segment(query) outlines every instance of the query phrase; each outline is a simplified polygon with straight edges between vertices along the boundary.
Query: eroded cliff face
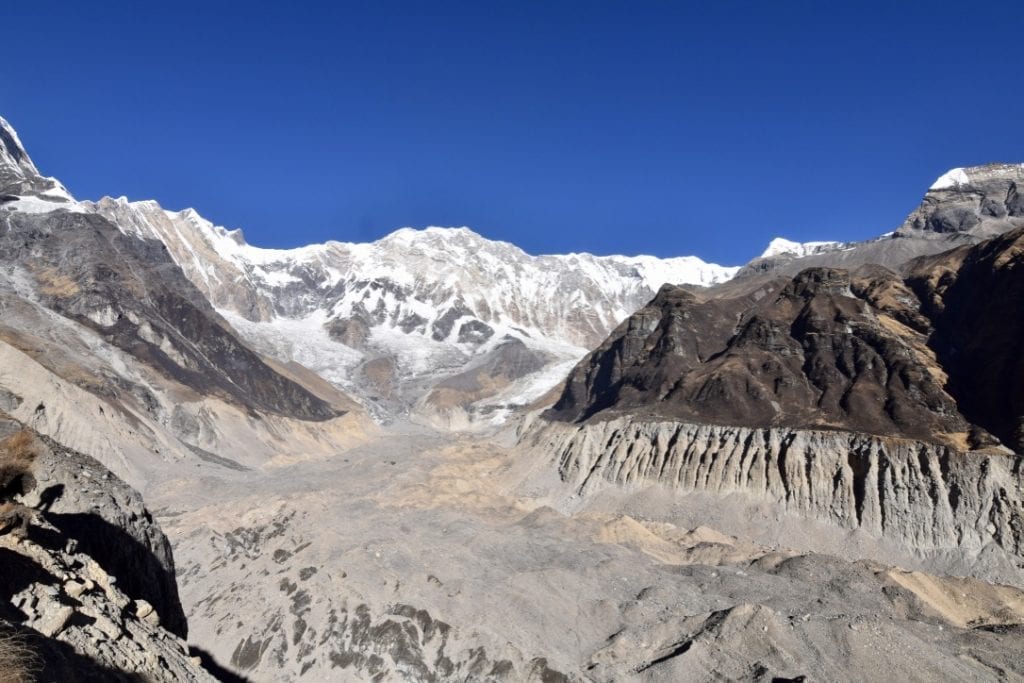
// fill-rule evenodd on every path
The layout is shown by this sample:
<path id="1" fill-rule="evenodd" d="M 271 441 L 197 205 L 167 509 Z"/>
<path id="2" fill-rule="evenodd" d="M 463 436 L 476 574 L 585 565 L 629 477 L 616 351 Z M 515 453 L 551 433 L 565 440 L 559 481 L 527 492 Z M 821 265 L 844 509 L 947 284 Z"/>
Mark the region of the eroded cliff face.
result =
<path id="1" fill-rule="evenodd" d="M 911 261 L 896 272 L 875 264 L 854 269 L 808 268 L 792 278 L 776 278 L 732 297 L 667 287 L 574 369 L 558 402 L 525 438 L 552 459 L 570 494 L 594 501 L 597 490 L 662 486 L 683 501 L 690 494 L 709 495 L 702 504 L 719 508 L 733 494 L 826 526 L 825 536 L 856 530 L 929 561 L 928 567 L 1017 584 L 1024 582 L 1024 461 L 1021 457 L 1024 371 L 1018 350 L 1024 328 L 1022 250 L 1024 229 L 1012 229 L 986 241 Z M 918 229 L 936 230 L 951 203 L 974 202 L 979 212 L 983 197 L 1012 194 L 1014 178 L 965 177 L 962 183 L 934 188 Z M 1008 227 L 1008 210 L 973 225 Z M 897 560 L 895 555 L 872 551 L 867 555 Z M 795 543 L 816 543 L 809 535 Z"/>
<path id="2" fill-rule="evenodd" d="M 778 506 L 787 513 L 828 524 L 838 531 L 858 529 L 877 539 L 890 540 L 920 556 L 934 558 L 949 571 L 1023 585 L 1024 576 L 1024 460 L 1007 454 L 956 451 L 946 446 L 846 432 L 734 427 L 618 418 L 577 425 L 547 423 L 527 436 L 526 443 L 549 456 L 572 496 L 595 498 L 610 486 L 636 491 L 651 485 L 662 485 L 681 497 L 698 491 L 724 497 L 733 494 Z"/>

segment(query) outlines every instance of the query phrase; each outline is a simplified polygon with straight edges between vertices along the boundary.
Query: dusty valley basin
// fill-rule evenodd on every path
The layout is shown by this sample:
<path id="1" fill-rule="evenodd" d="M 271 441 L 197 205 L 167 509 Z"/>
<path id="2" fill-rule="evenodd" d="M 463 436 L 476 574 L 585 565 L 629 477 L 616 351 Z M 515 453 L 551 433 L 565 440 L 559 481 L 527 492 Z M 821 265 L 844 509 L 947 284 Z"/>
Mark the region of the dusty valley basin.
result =
<path id="1" fill-rule="evenodd" d="M 367 444 L 315 459 L 278 460 L 258 469 L 241 470 L 203 462 L 191 473 L 153 485 L 146 496 L 173 543 L 191 640 L 209 650 L 218 662 L 253 680 L 705 680 L 710 679 L 909 680 L 1022 678 L 1024 662 L 1016 649 L 1024 616 L 1024 595 L 1017 588 L 914 572 L 915 558 L 907 556 L 899 569 L 856 556 L 894 557 L 898 552 L 864 536 L 780 514 L 777 508 L 735 495 L 708 509 L 709 523 L 699 524 L 700 495 L 687 510 L 686 499 L 654 486 L 581 501 L 562 486 L 548 455 L 517 445 L 509 434 L 486 437 L 445 434 L 414 426 L 396 426 Z M 788 539 L 809 539 L 802 549 L 782 547 L 771 540 L 784 527 Z"/>

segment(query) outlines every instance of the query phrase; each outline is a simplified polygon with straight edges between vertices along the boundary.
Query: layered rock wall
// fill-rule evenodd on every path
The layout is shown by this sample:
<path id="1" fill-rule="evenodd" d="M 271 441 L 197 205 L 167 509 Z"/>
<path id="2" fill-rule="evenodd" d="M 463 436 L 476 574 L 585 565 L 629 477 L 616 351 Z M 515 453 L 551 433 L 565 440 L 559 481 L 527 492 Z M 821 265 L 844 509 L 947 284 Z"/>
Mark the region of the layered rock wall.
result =
<path id="1" fill-rule="evenodd" d="M 1024 459 L 1000 453 L 960 452 L 944 446 L 847 432 L 744 428 L 662 421 L 615 419 L 576 426 L 551 422 L 528 434 L 526 441 L 556 459 L 559 475 L 578 495 L 591 496 L 605 484 L 634 488 L 659 483 L 681 494 L 695 491 L 723 495 L 736 493 L 783 507 L 786 512 L 846 529 L 861 529 L 875 538 L 893 540 L 918 553 L 954 551 L 966 557 L 995 552 L 1017 567 L 1024 564 Z"/>

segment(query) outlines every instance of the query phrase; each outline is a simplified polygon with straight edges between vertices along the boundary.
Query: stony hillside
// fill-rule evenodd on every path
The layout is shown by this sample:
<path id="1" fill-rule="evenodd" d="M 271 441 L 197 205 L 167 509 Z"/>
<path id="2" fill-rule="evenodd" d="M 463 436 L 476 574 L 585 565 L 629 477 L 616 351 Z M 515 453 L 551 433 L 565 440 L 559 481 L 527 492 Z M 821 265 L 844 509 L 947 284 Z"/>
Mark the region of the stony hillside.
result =
<path id="1" fill-rule="evenodd" d="M 678 494 L 679 510 L 695 504 L 691 495 L 701 494 L 705 511 L 722 506 L 726 496 L 771 503 L 791 515 L 886 540 L 934 568 L 1024 585 L 1024 469 L 1022 465 L 1019 339 L 1022 321 L 1019 299 L 1024 282 L 1019 265 L 1024 227 L 977 244 L 910 261 L 897 272 L 869 264 L 851 271 L 813 266 L 790 278 L 778 276 L 739 296 L 666 287 L 573 370 L 559 399 L 525 441 L 548 455 L 568 489 L 585 498 L 611 487 L 664 486 Z M 746 522 L 727 513 L 724 528 L 739 530 Z M 764 529 L 782 529 L 784 522 L 767 520 Z M 896 554 L 875 554 L 895 562 Z"/>
<path id="2" fill-rule="evenodd" d="M 760 257 L 740 269 L 736 282 L 719 290 L 729 292 L 757 285 L 760 278 L 794 274 L 809 267 L 839 267 L 851 270 L 865 264 L 874 264 L 896 269 L 914 257 L 940 253 L 964 245 L 975 244 L 990 237 L 1024 226 L 1021 192 L 1024 187 L 1024 164 L 989 164 L 975 167 L 953 169 L 941 177 L 929 188 L 918 207 L 895 229 L 875 239 L 857 243 L 817 242 L 802 245 L 785 241 L 777 242 Z M 827 232 L 828 216 L 822 218 L 823 228 Z"/>
<path id="3" fill-rule="evenodd" d="M 0 414 L 0 478 L 4 487 L 0 528 L 0 556 L 4 570 L 0 579 L 0 656 L 4 656 L 5 676 L 14 676 L 19 669 L 29 672 L 26 680 L 139 681 L 215 681 L 185 644 L 187 624 L 178 595 L 171 546 L 136 493 L 97 462 L 25 429 L 21 424 Z M 29 453 L 32 459 L 28 481 L 16 483 L 17 494 L 10 496 L 12 467 Z"/>
<path id="4" fill-rule="evenodd" d="M 130 234 L 95 212 L 86 211 L 61 188 L 39 174 L 11 128 L 0 121 L 4 133 L 0 162 L 7 193 L 0 200 L 0 395 L 12 415 L 66 445 L 96 457 L 140 488 L 150 484 L 157 470 L 169 462 L 188 462 L 190 467 L 244 466 L 276 456 L 286 443 L 289 451 L 323 450 L 358 430 L 364 412 L 341 392 L 296 362 L 278 362 L 251 349 L 216 311 L 180 269 L 162 244 Z"/>
<path id="5" fill-rule="evenodd" d="M 602 414 L 634 413 L 719 425 L 843 430 L 947 444 L 957 448 L 1018 447 L 1020 413 L 1014 412 L 1013 381 L 1018 372 L 1016 355 L 1008 353 L 1022 320 L 1019 309 L 1009 304 L 1024 284 L 1015 269 L 1024 239 L 1023 228 L 975 246 L 912 262 L 907 279 L 879 266 L 864 266 L 852 272 L 830 268 L 808 268 L 791 279 L 779 278 L 743 297 L 725 298 L 667 286 L 574 370 L 551 416 L 575 422 Z"/>

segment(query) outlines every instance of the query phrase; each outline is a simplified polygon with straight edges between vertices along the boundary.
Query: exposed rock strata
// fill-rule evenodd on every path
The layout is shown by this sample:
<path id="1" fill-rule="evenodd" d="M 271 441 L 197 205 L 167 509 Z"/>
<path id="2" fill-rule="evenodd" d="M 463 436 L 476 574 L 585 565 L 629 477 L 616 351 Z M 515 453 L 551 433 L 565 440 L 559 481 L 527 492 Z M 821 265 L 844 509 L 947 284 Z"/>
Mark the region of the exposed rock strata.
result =
<path id="1" fill-rule="evenodd" d="M 984 553 L 988 564 L 976 573 L 985 577 L 995 565 L 998 578 L 1024 585 L 1024 459 L 1000 454 L 958 452 L 948 447 L 846 432 L 743 428 L 621 418 L 574 426 L 552 422 L 528 437 L 530 444 L 551 454 L 562 478 L 584 497 L 608 484 L 635 488 L 657 483 L 682 493 L 699 491 L 723 495 L 735 493 L 780 505 L 784 510 L 845 529 L 860 529 L 875 537 L 893 540 L 918 553 L 933 554 L 954 551 L 965 559 L 960 571 Z"/>
<path id="2" fill-rule="evenodd" d="M 692 421 L 752 427 L 779 426 L 843 429 L 949 443 L 990 443 L 994 441 L 958 413 L 955 400 L 944 390 L 944 374 L 927 345 L 929 324 L 912 292 L 890 270 L 862 268 L 853 274 L 837 269 L 814 268 L 804 271 L 788 282 L 779 281 L 748 296 L 731 299 L 703 299 L 681 288 L 665 286 L 651 304 L 636 313 L 574 370 L 552 414 L 560 419 L 580 420 L 604 411 L 634 411 Z"/>

